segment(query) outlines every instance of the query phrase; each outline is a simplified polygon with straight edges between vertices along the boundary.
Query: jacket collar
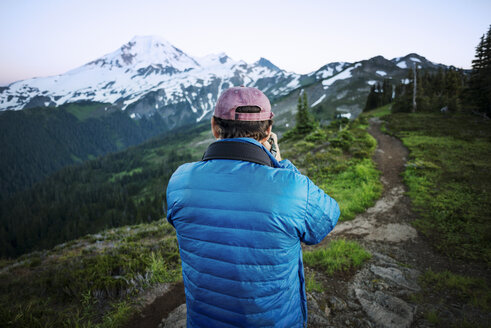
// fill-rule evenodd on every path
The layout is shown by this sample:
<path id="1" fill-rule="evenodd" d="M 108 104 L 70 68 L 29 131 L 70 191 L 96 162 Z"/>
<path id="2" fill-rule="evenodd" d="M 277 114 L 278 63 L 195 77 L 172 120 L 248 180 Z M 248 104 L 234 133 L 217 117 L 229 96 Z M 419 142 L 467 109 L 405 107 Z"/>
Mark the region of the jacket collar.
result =
<path id="1" fill-rule="evenodd" d="M 253 144 L 263 149 L 270 158 L 272 163 L 274 167 L 281 167 L 281 166 L 274 156 L 265 148 L 266 147 L 256 140 L 252 138 L 229 138 L 225 139 L 220 139 L 215 142 L 228 141 L 230 141 L 248 143 Z"/>

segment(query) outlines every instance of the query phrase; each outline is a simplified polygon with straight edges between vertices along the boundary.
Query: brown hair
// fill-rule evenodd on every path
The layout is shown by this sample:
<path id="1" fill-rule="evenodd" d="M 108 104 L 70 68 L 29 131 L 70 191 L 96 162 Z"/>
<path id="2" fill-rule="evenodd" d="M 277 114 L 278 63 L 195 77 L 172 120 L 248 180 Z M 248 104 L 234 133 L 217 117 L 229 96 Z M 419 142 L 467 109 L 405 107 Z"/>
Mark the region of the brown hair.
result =
<path id="1" fill-rule="evenodd" d="M 218 132 L 221 139 L 230 138 L 250 137 L 258 141 L 262 140 L 268 136 L 268 128 L 272 125 L 273 121 L 272 120 L 258 121 L 250 121 L 228 120 L 222 119 L 214 116 L 214 120 L 218 128 Z M 237 108 L 235 112 L 242 113 L 256 113 L 260 111 L 260 108 L 255 106 L 243 106 Z"/>

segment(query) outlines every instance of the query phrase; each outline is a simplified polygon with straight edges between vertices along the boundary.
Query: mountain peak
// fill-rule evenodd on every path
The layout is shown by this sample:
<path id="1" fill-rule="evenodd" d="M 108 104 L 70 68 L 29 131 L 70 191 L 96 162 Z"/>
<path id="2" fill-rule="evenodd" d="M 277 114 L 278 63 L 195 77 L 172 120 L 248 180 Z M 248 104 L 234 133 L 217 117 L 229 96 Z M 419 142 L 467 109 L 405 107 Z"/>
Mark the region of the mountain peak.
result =
<path id="1" fill-rule="evenodd" d="M 160 36 L 154 35 L 136 35 L 128 42 L 131 43 L 147 43 L 153 44 L 157 43 L 164 44 L 171 44 L 167 40 Z"/>
<path id="2" fill-rule="evenodd" d="M 415 65 L 419 68 L 427 69 L 428 68 L 432 68 L 432 69 L 441 67 L 442 69 L 446 65 L 435 63 L 416 53 L 410 53 L 402 57 L 397 57 L 390 60 L 400 68 L 404 69 L 411 68 Z"/>
<path id="3" fill-rule="evenodd" d="M 267 59 L 263 57 L 261 57 L 255 64 L 259 65 L 257 66 L 262 66 L 270 69 L 274 71 L 281 71 L 281 69 L 272 63 Z"/>
<path id="4" fill-rule="evenodd" d="M 127 43 L 122 46 L 117 50 L 96 60 L 89 63 L 88 65 L 96 65 L 102 67 L 106 67 L 110 69 L 119 68 L 137 70 L 141 68 L 154 67 L 170 68 L 174 71 L 184 71 L 201 66 L 192 58 L 163 38 L 158 36 L 135 36 Z"/>

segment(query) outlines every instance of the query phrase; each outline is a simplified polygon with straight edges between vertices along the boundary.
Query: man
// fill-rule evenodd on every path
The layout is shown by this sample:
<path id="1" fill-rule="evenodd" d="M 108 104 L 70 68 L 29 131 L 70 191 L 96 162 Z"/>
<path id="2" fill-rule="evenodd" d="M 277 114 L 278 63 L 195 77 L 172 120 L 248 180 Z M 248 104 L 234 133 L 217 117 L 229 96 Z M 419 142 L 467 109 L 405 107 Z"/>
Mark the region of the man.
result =
<path id="1" fill-rule="evenodd" d="M 175 227 L 179 245 L 186 298 L 188 327 L 305 327 L 307 319 L 307 308 L 301 247 L 299 243 L 318 244 L 334 227 L 340 214 L 338 204 L 297 170 L 290 161 L 281 159 L 276 137 L 271 131 L 273 114 L 268 98 L 256 88 L 235 87 L 227 90 L 219 97 L 211 122 L 212 132 L 217 141 L 210 145 L 202 161 L 182 165 L 174 173 L 169 182 L 167 190 L 167 220 Z"/>

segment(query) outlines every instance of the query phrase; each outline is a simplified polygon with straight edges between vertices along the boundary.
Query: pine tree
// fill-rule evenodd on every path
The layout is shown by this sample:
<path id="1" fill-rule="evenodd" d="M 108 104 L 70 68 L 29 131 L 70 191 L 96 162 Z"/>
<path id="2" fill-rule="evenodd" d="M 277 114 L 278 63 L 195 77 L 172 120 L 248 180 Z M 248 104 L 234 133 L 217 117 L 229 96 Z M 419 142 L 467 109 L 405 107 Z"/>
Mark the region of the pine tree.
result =
<path id="1" fill-rule="evenodd" d="M 312 131 L 315 127 L 315 121 L 309 111 L 307 96 L 305 92 L 298 97 L 297 109 L 296 122 L 295 131 L 302 135 L 306 134 Z"/>
<path id="2" fill-rule="evenodd" d="M 363 110 L 365 112 L 373 109 L 377 107 L 377 100 L 378 96 L 376 92 L 375 91 L 375 85 L 371 85 L 373 86 L 370 89 L 370 91 L 367 97 L 367 100 L 365 106 Z"/>
<path id="3" fill-rule="evenodd" d="M 368 95 L 366 103 L 363 111 L 367 111 L 383 106 L 392 102 L 392 86 L 388 79 L 384 79 L 382 84 L 378 83 L 372 86 Z"/>
<path id="4" fill-rule="evenodd" d="M 383 80 L 382 91 L 383 89 L 381 106 L 388 104 L 392 101 L 392 86 L 387 78 Z"/>
<path id="5" fill-rule="evenodd" d="M 487 33 L 481 37 L 481 40 L 476 48 L 476 53 L 475 58 L 472 62 L 472 70 L 469 82 L 469 86 L 466 92 L 466 102 L 469 106 L 471 110 L 475 110 L 483 112 L 490 116 L 491 112 L 491 25 Z"/>

